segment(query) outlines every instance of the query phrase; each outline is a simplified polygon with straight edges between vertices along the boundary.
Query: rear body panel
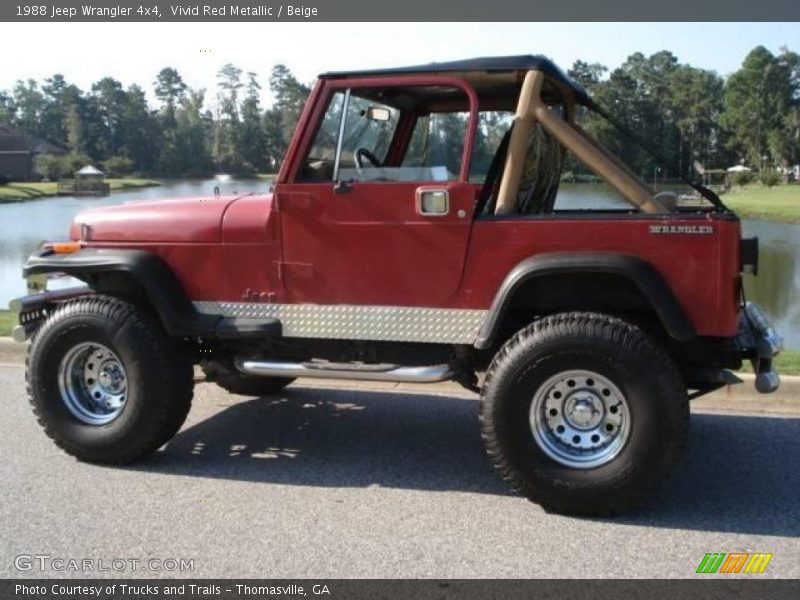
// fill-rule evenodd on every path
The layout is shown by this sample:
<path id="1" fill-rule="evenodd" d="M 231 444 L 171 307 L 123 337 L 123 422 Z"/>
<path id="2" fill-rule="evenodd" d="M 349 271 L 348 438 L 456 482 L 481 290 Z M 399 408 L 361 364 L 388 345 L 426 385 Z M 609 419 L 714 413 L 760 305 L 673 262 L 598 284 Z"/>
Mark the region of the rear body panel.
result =
<path id="1" fill-rule="evenodd" d="M 584 216 L 567 218 L 555 216 L 538 218 L 477 220 L 474 226 L 464 278 L 458 304 L 466 306 L 489 306 L 505 276 L 519 262 L 529 257 L 547 253 L 616 253 L 638 257 L 653 266 L 667 283 L 698 335 L 721 337 L 734 335 L 738 326 L 739 258 L 740 223 L 737 219 L 708 217 L 690 218 L 677 216 Z M 675 233 L 655 233 L 665 227 L 672 228 Z M 707 233 L 684 233 L 702 231 Z"/>

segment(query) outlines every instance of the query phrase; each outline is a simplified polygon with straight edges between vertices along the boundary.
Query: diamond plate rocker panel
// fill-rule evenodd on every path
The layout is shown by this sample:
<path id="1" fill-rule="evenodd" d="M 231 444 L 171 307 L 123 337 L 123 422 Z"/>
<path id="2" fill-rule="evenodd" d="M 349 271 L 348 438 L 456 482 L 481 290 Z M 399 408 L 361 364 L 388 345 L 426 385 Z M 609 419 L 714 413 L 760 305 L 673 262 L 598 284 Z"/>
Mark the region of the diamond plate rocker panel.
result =
<path id="1" fill-rule="evenodd" d="M 468 344 L 473 344 L 488 311 L 467 309 L 444 309 L 436 308 L 342 305 L 280 304 L 217 302 L 202 301 L 193 303 L 199 313 L 238 318 L 276 318 L 281 322 L 284 336 L 299 338 L 344 339 L 384 341 Z"/>

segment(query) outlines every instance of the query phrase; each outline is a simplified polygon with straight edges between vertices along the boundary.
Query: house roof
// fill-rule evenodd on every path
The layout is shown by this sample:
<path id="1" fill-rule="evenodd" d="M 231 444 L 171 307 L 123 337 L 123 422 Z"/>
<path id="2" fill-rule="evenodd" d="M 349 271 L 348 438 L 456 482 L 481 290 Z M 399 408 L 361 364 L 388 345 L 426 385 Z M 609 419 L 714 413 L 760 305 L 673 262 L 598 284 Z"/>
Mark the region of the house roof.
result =
<path id="1" fill-rule="evenodd" d="M 577 100 L 582 103 L 588 102 L 588 95 L 582 87 L 571 79 L 551 60 L 541 55 L 521 55 L 517 56 L 483 57 L 447 62 L 437 62 L 421 65 L 373 70 L 331 72 L 321 74 L 319 78 L 328 79 L 336 79 L 361 76 L 365 77 L 413 74 L 459 72 L 491 72 L 496 73 L 503 72 L 536 70 L 544 72 L 547 76 L 572 90 Z"/>
<path id="2" fill-rule="evenodd" d="M 14 152 L 39 154 L 44 153 L 63 153 L 67 150 L 59 145 L 15 129 L 7 126 L 0 126 L 0 150 L 5 151 L 14 151 Z"/>
<path id="3" fill-rule="evenodd" d="M 87 165 L 82 168 L 76 172 L 76 175 L 87 176 L 91 176 L 104 175 L 104 173 L 92 165 Z"/>

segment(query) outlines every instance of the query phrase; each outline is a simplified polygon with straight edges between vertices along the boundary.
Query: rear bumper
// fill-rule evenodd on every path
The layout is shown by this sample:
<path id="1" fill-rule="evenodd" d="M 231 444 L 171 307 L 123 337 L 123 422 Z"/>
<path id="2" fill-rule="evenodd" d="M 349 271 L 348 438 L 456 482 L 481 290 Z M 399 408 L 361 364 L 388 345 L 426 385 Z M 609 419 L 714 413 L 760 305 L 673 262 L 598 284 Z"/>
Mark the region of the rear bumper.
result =
<path id="1" fill-rule="evenodd" d="M 756 303 L 748 302 L 740 314 L 740 322 L 736 342 L 743 358 L 749 359 L 756 375 L 755 384 L 756 390 L 761 393 L 772 393 L 780 387 L 780 377 L 773 364 L 773 360 L 782 349 L 782 341 L 762 309 Z"/>

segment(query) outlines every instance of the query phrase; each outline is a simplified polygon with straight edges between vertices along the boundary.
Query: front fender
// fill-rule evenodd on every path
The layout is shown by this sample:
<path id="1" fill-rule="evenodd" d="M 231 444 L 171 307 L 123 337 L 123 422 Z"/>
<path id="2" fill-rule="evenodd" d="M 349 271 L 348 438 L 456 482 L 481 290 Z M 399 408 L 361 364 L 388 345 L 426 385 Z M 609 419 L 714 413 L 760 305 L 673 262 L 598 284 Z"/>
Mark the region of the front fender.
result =
<path id="1" fill-rule="evenodd" d="M 166 263 L 158 256 L 150 252 L 132 249 L 107 249 L 85 248 L 69 254 L 56 254 L 46 248 L 30 256 L 22 272 L 26 278 L 33 275 L 52 273 L 63 273 L 84 281 L 94 290 L 113 293 L 114 280 L 112 275 L 123 273 L 138 284 L 157 313 L 167 333 L 174 337 L 212 335 L 219 318 L 197 313 L 182 287 Z"/>

